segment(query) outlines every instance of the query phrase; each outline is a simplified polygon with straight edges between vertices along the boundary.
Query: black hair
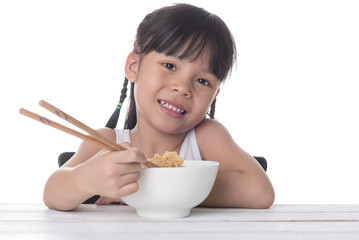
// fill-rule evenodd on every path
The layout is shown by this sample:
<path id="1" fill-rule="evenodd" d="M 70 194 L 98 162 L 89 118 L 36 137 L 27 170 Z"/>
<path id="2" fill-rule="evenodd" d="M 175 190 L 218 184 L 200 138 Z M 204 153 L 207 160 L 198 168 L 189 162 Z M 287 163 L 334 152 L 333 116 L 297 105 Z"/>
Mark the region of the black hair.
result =
<path id="1" fill-rule="evenodd" d="M 149 53 L 153 51 L 171 56 L 175 55 L 181 59 L 187 59 L 194 61 L 205 52 L 209 54 L 209 69 L 220 81 L 224 81 L 232 69 L 233 64 L 236 59 L 236 47 L 232 36 L 224 21 L 217 16 L 201 8 L 186 4 L 176 4 L 170 6 L 164 7 L 154 11 L 146 16 L 139 25 L 134 46 L 133 52 L 141 56 Z M 136 106 L 134 95 L 134 83 L 131 83 L 130 104 L 124 126 L 125 129 L 133 129 L 137 123 Z M 215 106 L 216 99 L 214 100 L 209 114 L 210 118 L 214 118 Z M 127 84 L 124 84 L 124 88 L 127 88 Z"/>
<path id="2" fill-rule="evenodd" d="M 225 23 L 217 16 L 201 8 L 186 4 L 179 4 L 159 9 L 147 15 L 140 24 L 138 28 L 133 52 L 142 55 L 155 51 L 159 53 L 164 53 L 170 56 L 177 54 L 180 59 L 187 58 L 194 61 L 199 57 L 204 50 L 209 50 L 209 64 L 210 70 L 219 80 L 224 80 L 231 69 L 236 57 L 236 51 L 234 41 L 230 32 Z"/>
<path id="3" fill-rule="evenodd" d="M 108 121 L 106 125 L 106 127 L 114 129 L 115 128 L 116 128 L 121 109 L 124 101 L 127 96 L 127 87 L 128 81 L 127 77 L 125 77 L 122 90 L 121 89 L 121 94 L 120 99 L 115 111 L 114 112 Z"/>

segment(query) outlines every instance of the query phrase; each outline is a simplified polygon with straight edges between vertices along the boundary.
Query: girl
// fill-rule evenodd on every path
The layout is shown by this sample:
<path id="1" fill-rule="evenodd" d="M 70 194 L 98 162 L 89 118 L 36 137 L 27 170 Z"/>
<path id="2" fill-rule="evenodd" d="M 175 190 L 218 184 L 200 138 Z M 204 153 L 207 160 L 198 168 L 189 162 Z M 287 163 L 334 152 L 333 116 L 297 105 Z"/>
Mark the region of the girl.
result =
<path id="1" fill-rule="evenodd" d="M 129 54 L 125 66 L 126 77 L 131 83 L 130 105 L 123 131 L 106 128 L 98 130 L 128 149 L 124 151 L 106 151 L 86 142 L 82 143 L 76 153 L 68 162 L 49 177 L 44 190 L 44 202 L 50 208 L 62 210 L 70 210 L 75 208 L 88 198 L 96 194 L 102 196 L 96 204 L 107 204 L 113 202 L 121 202 L 121 197 L 135 192 L 138 188 L 140 164 L 156 153 L 162 154 L 166 151 L 177 151 L 183 159 L 206 160 L 214 160 L 220 163 L 216 181 L 210 194 L 201 206 L 230 207 L 269 208 L 274 200 L 274 190 L 266 174 L 256 160 L 236 145 L 226 128 L 213 119 L 216 99 L 221 84 L 230 72 L 236 57 L 235 45 L 229 30 L 220 18 L 200 8 L 185 4 L 178 4 L 157 10 L 147 15 L 139 26 L 133 51 Z M 211 119 L 205 118 L 209 110 Z"/>

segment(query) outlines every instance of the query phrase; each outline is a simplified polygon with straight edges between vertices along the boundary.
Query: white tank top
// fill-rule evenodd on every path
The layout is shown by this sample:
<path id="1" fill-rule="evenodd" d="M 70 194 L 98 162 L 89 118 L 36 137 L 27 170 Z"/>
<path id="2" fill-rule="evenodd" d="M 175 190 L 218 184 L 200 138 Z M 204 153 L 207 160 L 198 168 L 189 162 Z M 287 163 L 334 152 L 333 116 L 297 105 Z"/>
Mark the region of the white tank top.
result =
<path id="1" fill-rule="evenodd" d="M 187 160 L 202 160 L 198 146 L 194 128 L 187 133 L 187 134 L 183 142 L 181 147 L 180 154 L 181 158 Z M 130 135 L 130 131 L 127 129 L 118 130 L 120 129 L 114 129 L 116 134 L 116 141 L 117 143 L 126 142 L 131 143 Z"/>

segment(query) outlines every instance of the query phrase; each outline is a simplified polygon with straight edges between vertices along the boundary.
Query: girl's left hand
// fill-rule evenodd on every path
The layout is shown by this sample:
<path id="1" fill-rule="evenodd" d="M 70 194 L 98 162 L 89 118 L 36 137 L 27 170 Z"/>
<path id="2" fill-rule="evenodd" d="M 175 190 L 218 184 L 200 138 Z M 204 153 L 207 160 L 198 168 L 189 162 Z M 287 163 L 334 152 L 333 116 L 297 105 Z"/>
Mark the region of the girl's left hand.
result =
<path id="1" fill-rule="evenodd" d="M 118 203 L 120 204 L 124 202 L 120 199 L 116 199 L 109 197 L 102 196 L 94 203 L 97 205 L 106 205 L 114 203 Z"/>

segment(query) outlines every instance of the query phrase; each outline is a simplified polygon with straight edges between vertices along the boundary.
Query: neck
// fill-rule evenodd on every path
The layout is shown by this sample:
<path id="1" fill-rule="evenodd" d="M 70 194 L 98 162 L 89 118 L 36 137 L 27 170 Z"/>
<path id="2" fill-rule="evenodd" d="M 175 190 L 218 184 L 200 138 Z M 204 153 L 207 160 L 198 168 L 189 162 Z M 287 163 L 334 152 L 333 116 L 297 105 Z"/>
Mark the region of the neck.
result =
<path id="1" fill-rule="evenodd" d="M 168 134 L 161 132 L 149 127 L 142 126 L 138 124 L 130 131 L 131 141 L 132 145 L 140 149 L 144 153 L 147 158 L 152 158 L 155 153 L 162 154 L 166 151 L 175 151 L 179 154 L 181 147 L 183 141 L 187 133 L 175 134 Z"/>

